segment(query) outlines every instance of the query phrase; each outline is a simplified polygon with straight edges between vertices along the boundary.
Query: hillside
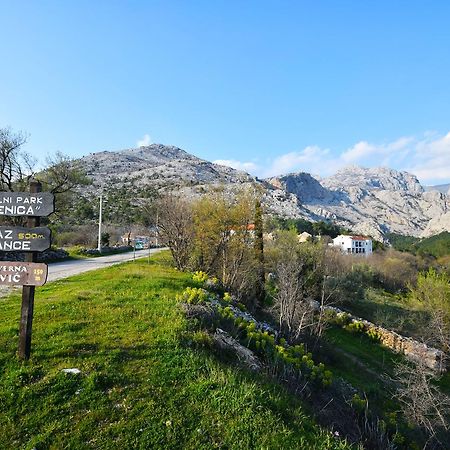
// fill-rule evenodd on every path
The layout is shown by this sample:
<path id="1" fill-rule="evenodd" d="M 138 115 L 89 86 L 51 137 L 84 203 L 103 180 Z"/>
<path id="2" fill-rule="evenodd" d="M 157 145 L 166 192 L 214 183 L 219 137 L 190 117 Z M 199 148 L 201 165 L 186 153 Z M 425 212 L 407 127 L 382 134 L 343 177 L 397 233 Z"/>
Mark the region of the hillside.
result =
<path id="1" fill-rule="evenodd" d="M 244 172 L 200 159 L 176 147 L 156 144 L 150 146 L 113 152 L 98 152 L 81 158 L 78 162 L 94 183 L 81 193 L 89 198 L 102 192 L 125 190 L 120 195 L 128 195 L 130 201 L 138 202 L 147 188 L 156 191 L 177 190 L 187 197 L 197 197 L 220 186 L 231 193 L 242 186 L 258 185 L 264 193 L 264 201 L 267 213 L 288 218 L 303 218 L 311 221 L 330 220 L 341 226 L 382 240 L 386 232 L 416 236 L 427 236 L 450 230 L 449 214 L 450 200 L 448 196 L 435 190 L 426 192 L 414 175 L 385 168 L 367 169 L 353 166 L 343 169 L 332 176 L 320 181 L 306 173 L 297 173 L 280 176 L 261 181 Z"/>
<path id="2" fill-rule="evenodd" d="M 449 255 L 450 253 L 450 232 L 442 232 L 442 233 L 423 239 L 393 234 L 388 235 L 389 240 L 394 248 L 401 251 L 405 251 L 416 254 L 426 254 L 431 255 L 437 258 Z"/>
<path id="3" fill-rule="evenodd" d="M 35 448 L 99 449 L 158 448 L 207 449 L 214 448 L 279 448 L 346 449 L 351 447 L 316 425 L 299 401 L 267 377 L 243 370 L 234 363 L 208 350 L 208 338 L 204 334 L 192 332 L 175 301 L 175 294 L 189 284 L 189 275 L 171 269 L 163 256 L 149 265 L 145 260 L 121 265 L 48 284 L 37 291 L 33 336 L 32 360 L 27 364 L 18 363 L 16 355 L 20 302 L 17 296 L 0 299 L 0 362 L 2 369 L 0 376 L 0 445 L 2 449 Z M 62 369 L 78 369 L 80 373 L 64 373 Z"/>
<path id="4" fill-rule="evenodd" d="M 133 181 L 139 186 L 150 185 L 154 188 L 159 189 L 168 187 L 177 188 L 194 185 L 221 183 L 242 183 L 251 182 L 255 179 L 244 172 L 238 171 L 228 167 L 215 164 L 196 157 L 174 146 L 166 146 L 159 144 L 153 144 L 149 146 L 113 152 L 105 151 L 91 154 L 80 159 L 79 162 L 81 167 L 93 181 L 93 186 L 99 189 L 103 187 L 109 182 L 121 183 Z"/>

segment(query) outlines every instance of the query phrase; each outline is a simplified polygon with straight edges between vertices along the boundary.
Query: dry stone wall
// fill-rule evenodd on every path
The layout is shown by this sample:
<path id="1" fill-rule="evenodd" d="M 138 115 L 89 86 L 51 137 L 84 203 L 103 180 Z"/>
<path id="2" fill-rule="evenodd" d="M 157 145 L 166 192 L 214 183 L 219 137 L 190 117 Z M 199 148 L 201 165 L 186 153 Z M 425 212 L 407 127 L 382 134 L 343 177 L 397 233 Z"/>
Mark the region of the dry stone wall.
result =
<path id="1" fill-rule="evenodd" d="M 386 329 L 364 319 L 351 315 L 350 314 L 351 322 L 360 322 L 364 324 L 366 331 L 373 330 L 379 337 L 380 343 L 397 353 L 402 354 L 407 358 L 413 361 L 421 362 L 427 367 L 438 372 L 443 372 L 446 370 L 445 363 L 445 353 L 438 349 L 428 346 L 424 343 L 418 341 L 408 337 L 403 336 L 393 331 Z M 330 310 L 338 314 L 349 314 L 337 308 L 333 307 L 326 307 L 325 309 Z"/>

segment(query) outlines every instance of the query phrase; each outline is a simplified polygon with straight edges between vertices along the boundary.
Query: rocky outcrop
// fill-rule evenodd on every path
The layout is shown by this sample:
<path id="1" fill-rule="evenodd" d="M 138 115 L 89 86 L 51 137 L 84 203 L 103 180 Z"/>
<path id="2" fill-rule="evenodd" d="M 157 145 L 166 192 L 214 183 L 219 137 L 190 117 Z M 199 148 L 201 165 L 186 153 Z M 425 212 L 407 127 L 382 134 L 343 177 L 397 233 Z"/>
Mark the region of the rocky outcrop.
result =
<path id="1" fill-rule="evenodd" d="M 367 191 L 379 190 L 392 191 L 404 191 L 412 193 L 422 193 L 424 190 L 416 176 L 407 172 L 402 172 L 383 167 L 373 168 L 366 168 L 355 166 L 349 166 L 339 171 L 334 175 L 323 180 L 322 185 L 333 190 L 343 190 L 354 187 Z"/>
<path id="2" fill-rule="evenodd" d="M 114 152 L 105 151 L 91 154 L 80 159 L 78 163 L 92 181 L 94 187 L 101 188 L 107 183 L 113 181 L 116 185 L 131 180 L 140 186 L 150 186 L 156 189 L 218 183 L 238 183 L 253 182 L 254 178 L 247 173 L 206 161 L 196 157 L 177 147 L 158 144 Z"/>
<path id="3" fill-rule="evenodd" d="M 252 370 L 256 371 L 260 371 L 262 369 L 262 365 L 258 358 L 251 350 L 246 347 L 242 345 L 227 332 L 219 328 L 217 328 L 213 336 L 213 338 L 216 344 L 220 349 L 225 350 L 231 351 L 235 353 L 240 362 Z"/>

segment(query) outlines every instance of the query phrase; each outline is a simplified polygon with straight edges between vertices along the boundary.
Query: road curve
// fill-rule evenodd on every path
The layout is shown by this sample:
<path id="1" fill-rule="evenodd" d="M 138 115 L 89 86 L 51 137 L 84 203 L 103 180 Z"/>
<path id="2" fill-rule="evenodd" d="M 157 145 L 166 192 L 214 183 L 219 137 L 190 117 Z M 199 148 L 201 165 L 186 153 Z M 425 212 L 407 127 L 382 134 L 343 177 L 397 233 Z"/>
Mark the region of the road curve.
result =
<path id="1" fill-rule="evenodd" d="M 139 258 L 147 257 L 149 254 L 149 249 L 139 250 L 135 252 L 129 252 L 103 256 L 99 257 L 74 260 L 70 260 L 52 263 L 48 264 L 48 276 L 47 281 L 49 282 L 75 275 L 89 271 L 106 267 Z M 150 254 L 152 255 L 166 249 L 157 249 L 150 249 Z"/>

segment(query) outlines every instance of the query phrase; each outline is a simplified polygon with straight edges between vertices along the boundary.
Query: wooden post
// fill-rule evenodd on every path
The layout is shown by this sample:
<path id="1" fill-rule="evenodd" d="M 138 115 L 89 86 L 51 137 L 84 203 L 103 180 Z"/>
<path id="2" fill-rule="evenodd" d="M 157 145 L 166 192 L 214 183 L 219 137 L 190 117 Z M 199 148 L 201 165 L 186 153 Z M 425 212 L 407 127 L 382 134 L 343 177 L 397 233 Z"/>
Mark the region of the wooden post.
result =
<path id="1" fill-rule="evenodd" d="M 34 304 L 35 286 L 23 286 L 22 291 L 22 297 L 21 316 L 19 338 L 19 342 L 18 355 L 20 359 L 27 360 L 30 358 L 31 346 L 32 327 Z M 36 217 L 28 216 L 27 221 L 27 227 L 32 228 L 40 225 L 40 217 Z M 38 193 L 42 191 L 42 184 L 36 181 L 32 181 L 30 184 L 30 193 Z M 32 252 L 30 253 L 25 253 L 25 262 L 37 262 L 37 252 Z"/>

